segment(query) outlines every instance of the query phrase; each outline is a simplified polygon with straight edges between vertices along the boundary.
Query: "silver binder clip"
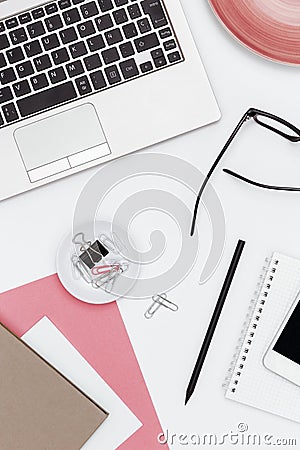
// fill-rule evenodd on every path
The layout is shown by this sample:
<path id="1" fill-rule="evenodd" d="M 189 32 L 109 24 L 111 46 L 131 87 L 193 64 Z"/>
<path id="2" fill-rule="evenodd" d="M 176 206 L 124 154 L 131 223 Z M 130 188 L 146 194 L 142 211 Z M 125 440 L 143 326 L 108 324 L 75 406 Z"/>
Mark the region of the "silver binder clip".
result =
<path id="1" fill-rule="evenodd" d="M 154 315 L 160 308 L 162 306 L 174 312 L 178 311 L 179 307 L 174 303 L 167 299 L 167 294 L 163 293 L 159 294 L 152 297 L 153 302 L 149 308 L 147 310 L 144 315 L 146 319 L 151 319 Z"/>

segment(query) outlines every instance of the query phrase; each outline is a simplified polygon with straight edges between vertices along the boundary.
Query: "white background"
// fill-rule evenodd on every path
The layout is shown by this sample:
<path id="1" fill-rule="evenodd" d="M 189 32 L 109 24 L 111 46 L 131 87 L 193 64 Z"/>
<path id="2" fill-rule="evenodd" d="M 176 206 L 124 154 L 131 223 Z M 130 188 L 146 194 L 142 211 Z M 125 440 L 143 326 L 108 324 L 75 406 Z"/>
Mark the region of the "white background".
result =
<path id="1" fill-rule="evenodd" d="M 142 316 L 149 302 L 121 301 L 120 308 L 163 428 L 173 433 L 225 433 L 237 430 L 238 422 L 248 423 L 249 432 L 274 435 L 279 438 L 297 438 L 300 444 L 300 425 L 224 399 L 221 386 L 237 340 L 244 317 L 265 257 L 275 250 L 300 258 L 299 228 L 300 224 L 300 194 L 268 192 L 251 187 L 231 178 L 219 169 L 212 180 L 223 204 L 227 225 L 227 240 L 223 259 L 215 275 L 205 286 L 199 286 L 197 282 L 206 254 L 199 255 L 199 263 L 188 278 L 169 295 L 181 308 L 177 314 L 161 311 L 155 319 L 147 322 Z M 156 146 L 151 150 L 181 157 L 195 165 L 203 172 L 207 170 L 239 119 L 250 106 L 261 108 L 283 117 L 300 127 L 299 102 L 299 68 L 280 65 L 260 58 L 239 45 L 219 24 L 205 0 L 181 0 L 222 112 L 222 118 L 220 122 Z M 55 272 L 55 257 L 59 240 L 70 229 L 77 196 L 87 180 L 98 169 L 92 169 L 0 203 L 1 278 L 0 291 L 5 290 Z M 300 144 L 291 145 L 250 121 L 243 129 L 220 167 L 232 168 L 262 182 L 300 186 Z M 228 298 L 195 393 L 187 407 L 183 407 L 186 387 L 207 326 L 238 238 L 244 238 L 247 243 L 238 272 Z M 201 237 L 205 250 L 210 238 L 208 227 L 204 223 Z M 178 444 L 170 447 L 175 449 L 188 448 Z"/>

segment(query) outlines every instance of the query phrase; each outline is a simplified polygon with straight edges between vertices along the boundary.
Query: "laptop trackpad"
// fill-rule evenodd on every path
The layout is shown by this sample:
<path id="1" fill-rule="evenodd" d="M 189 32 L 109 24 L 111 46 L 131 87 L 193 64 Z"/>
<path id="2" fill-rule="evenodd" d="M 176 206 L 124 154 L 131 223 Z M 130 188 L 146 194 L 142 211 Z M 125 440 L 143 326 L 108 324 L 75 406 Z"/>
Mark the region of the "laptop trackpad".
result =
<path id="1" fill-rule="evenodd" d="M 14 136 L 27 171 L 31 181 L 37 181 L 41 179 L 83 164 L 110 154 L 110 150 L 105 137 L 102 127 L 95 109 L 93 105 L 88 103 L 54 115 L 48 118 L 40 120 L 28 125 L 18 128 L 15 132 Z"/>

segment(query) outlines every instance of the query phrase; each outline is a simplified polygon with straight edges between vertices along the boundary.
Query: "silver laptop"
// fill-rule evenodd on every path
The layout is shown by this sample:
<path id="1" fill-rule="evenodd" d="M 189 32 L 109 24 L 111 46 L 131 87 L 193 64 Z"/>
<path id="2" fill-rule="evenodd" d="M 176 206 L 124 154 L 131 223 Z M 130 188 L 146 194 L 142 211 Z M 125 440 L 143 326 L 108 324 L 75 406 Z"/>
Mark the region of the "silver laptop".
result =
<path id="1" fill-rule="evenodd" d="M 183 12 L 179 0 L 55 0 L 45 3 L 35 0 L 6 0 L 0 6 L 0 200 L 151 145 L 217 120 L 220 116 L 219 110 Z"/>

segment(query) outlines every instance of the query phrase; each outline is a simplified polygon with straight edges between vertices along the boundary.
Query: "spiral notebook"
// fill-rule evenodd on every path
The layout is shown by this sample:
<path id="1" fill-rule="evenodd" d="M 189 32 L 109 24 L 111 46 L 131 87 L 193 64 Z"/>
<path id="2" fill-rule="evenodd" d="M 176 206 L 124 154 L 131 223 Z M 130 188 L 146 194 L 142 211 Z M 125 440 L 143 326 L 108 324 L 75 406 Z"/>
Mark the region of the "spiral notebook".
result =
<path id="1" fill-rule="evenodd" d="M 287 418 L 300 423 L 300 388 L 294 384 L 267 369 L 263 364 L 263 358 L 290 308 L 295 300 L 296 296 L 300 289 L 300 260 L 295 259 L 275 252 L 270 261 L 267 260 L 261 276 L 257 291 L 250 304 L 249 310 L 237 348 L 227 377 L 224 386 L 226 390 L 225 396 L 229 399 Z"/>

